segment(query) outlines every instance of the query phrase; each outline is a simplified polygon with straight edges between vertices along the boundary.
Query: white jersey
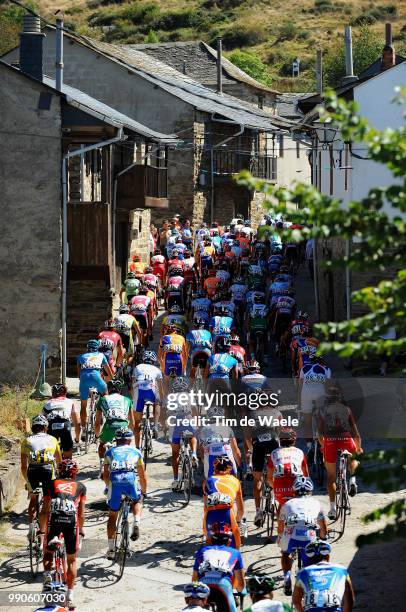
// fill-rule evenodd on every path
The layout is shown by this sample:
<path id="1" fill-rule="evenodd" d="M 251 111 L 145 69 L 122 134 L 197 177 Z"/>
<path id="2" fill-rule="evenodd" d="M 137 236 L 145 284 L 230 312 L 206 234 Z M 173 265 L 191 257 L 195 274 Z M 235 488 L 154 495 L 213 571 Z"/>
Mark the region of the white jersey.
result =
<path id="1" fill-rule="evenodd" d="M 309 542 L 316 538 L 316 528 L 319 521 L 325 519 L 325 515 L 319 501 L 313 497 L 305 496 L 289 499 L 281 508 L 279 516 L 279 520 L 284 521 L 284 528 L 283 539 L 288 540 L 291 538 L 299 542 Z M 282 544 L 282 550 L 285 548 Z"/>
<path id="2" fill-rule="evenodd" d="M 287 604 L 284 604 L 278 601 L 268 599 L 264 599 L 252 604 L 248 610 L 250 612 L 284 612 L 290 609 Z"/>
<path id="3" fill-rule="evenodd" d="M 281 447 L 274 450 L 271 454 L 271 462 L 273 466 L 273 474 L 274 478 L 281 478 L 285 476 L 298 476 L 303 475 L 304 455 L 303 451 L 301 449 L 294 447 Z"/>
<path id="4" fill-rule="evenodd" d="M 201 428 L 198 433 L 199 443 L 203 446 L 204 454 L 204 472 L 206 480 L 211 474 L 212 476 L 214 458 L 221 455 L 227 455 L 233 464 L 233 470 L 236 475 L 237 471 L 231 445 L 231 439 L 235 437 L 233 430 L 230 427 L 221 425 L 209 425 Z"/>
<path id="5" fill-rule="evenodd" d="M 133 384 L 134 390 L 150 391 L 151 390 L 156 392 L 158 387 L 158 381 L 163 379 L 162 373 L 160 369 L 154 365 L 148 364 L 139 364 L 134 368 L 132 376 L 133 380 Z"/>
<path id="6" fill-rule="evenodd" d="M 72 413 L 75 409 L 72 399 L 64 397 L 58 398 L 53 398 L 49 400 L 45 403 L 43 407 L 42 412 L 50 422 L 51 421 L 56 419 L 61 420 L 70 420 Z"/>

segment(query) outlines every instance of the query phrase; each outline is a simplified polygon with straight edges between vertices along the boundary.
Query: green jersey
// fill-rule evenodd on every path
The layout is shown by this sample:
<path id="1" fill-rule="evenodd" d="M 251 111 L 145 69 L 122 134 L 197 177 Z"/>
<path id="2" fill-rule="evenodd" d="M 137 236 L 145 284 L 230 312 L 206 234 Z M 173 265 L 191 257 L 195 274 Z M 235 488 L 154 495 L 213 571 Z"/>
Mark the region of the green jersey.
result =
<path id="1" fill-rule="evenodd" d="M 124 281 L 123 287 L 125 290 L 127 295 L 135 295 L 137 292 L 141 284 L 140 280 L 139 280 L 135 278 L 129 278 Z"/>
<path id="2" fill-rule="evenodd" d="M 129 414 L 133 407 L 131 400 L 127 397 L 116 393 L 110 395 L 102 396 L 97 403 L 97 410 L 101 411 L 106 422 L 113 422 L 120 421 L 124 424 L 128 424 Z"/>

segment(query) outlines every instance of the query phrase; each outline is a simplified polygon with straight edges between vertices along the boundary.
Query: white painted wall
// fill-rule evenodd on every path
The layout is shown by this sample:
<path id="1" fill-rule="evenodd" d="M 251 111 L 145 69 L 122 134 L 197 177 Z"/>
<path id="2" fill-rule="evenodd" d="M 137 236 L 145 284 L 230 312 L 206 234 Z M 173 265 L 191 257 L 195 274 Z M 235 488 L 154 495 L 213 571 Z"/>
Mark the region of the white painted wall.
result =
<path id="1" fill-rule="evenodd" d="M 284 137 L 284 152 L 283 157 L 279 156 L 277 162 L 278 166 L 277 185 L 283 187 L 292 187 L 294 182 L 301 182 L 309 184 L 311 177 L 311 168 L 309 162 L 308 163 L 307 149 L 303 144 L 299 143 L 299 157 L 297 157 L 296 142 L 286 135 Z"/>

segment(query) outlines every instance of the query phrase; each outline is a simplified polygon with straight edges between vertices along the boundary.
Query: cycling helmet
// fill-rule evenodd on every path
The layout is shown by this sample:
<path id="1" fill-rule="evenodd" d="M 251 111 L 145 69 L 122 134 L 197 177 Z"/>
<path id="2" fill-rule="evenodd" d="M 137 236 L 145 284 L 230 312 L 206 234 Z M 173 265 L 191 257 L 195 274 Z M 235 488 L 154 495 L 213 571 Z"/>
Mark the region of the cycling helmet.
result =
<path id="1" fill-rule="evenodd" d="M 107 384 L 109 394 L 110 393 L 116 393 L 121 394 L 122 391 L 124 386 L 124 381 L 120 379 L 111 379 Z"/>
<path id="2" fill-rule="evenodd" d="M 135 262 L 140 262 L 141 260 L 140 256 L 135 254 L 134 256 L 133 254 L 132 260 Z"/>
<path id="3" fill-rule="evenodd" d="M 173 333 L 176 331 L 177 331 L 177 329 L 176 325 L 172 322 L 166 325 L 166 335 Z"/>
<path id="4" fill-rule="evenodd" d="M 305 552 L 306 556 L 310 558 L 319 557 L 325 557 L 331 555 L 331 545 L 327 542 L 320 539 L 316 539 L 308 544 L 305 548 Z"/>
<path id="5" fill-rule="evenodd" d="M 91 352 L 97 352 L 99 348 L 100 344 L 99 340 L 97 339 L 91 339 L 93 340 L 89 340 L 87 344 L 87 349 Z"/>
<path id="6" fill-rule="evenodd" d="M 232 343 L 231 339 L 227 337 L 222 336 L 220 337 L 219 337 L 216 343 L 216 347 L 218 352 L 228 352 L 229 348 L 231 347 Z"/>
<path id="7" fill-rule="evenodd" d="M 206 294 L 204 290 L 200 288 L 196 291 L 196 293 L 194 297 L 199 298 L 204 298 Z"/>
<path id="8" fill-rule="evenodd" d="M 218 222 L 214 221 L 213 223 L 212 221 L 211 228 L 218 228 Z"/>
<path id="9" fill-rule="evenodd" d="M 247 576 L 247 589 L 250 594 L 254 594 L 259 596 L 267 594 L 275 590 L 275 583 L 274 578 L 263 575 L 253 575 L 251 576 Z"/>
<path id="10" fill-rule="evenodd" d="M 286 428 L 282 428 L 279 434 L 279 439 L 282 446 L 287 446 L 295 443 L 297 436 L 295 430 L 291 428 L 285 427 Z"/>
<path id="11" fill-rule="evenodd" d="M 250 372 L 260 372 L 261 368 L 260 364 L 258 362 L 254 360 L 250 360 L 247 365 L 247 370 Z"/>
<path id="12" fill-rule="evenodd" d="M 47 428 L 49 423 L 47 419 L 44 415 L 40 414 L 39 414 L 32 419 L 32 428 L 37 427 L 43 428 Z"/>
<path id="13" fill-rule="evenodd" d="M 171 231 L 171 235 L 173 235 L 173 236 L 178 234 L 178 230 L 176 228 L 172 228 Z"/>
<path id="14" fill-rule="evenodd" d="M 182 243 L 182 238 L 179 234 L 179 236 L 177 236 L 176 241 L 176 243 Z"/>
<path id="15" fill-rule="evenodd" d="M 161 255 L 161 251 L 160 248 L 157 248 L 155 249 L 153 254 L 156 255 Z"/>
<path id="16" fill-rule="evenodd" d="M 127 279 L 135 279 L 136 277 L 134 273 L 132 272 L 128 272 L 127 275 Z"/>
<path id="17" fill-rule="evenodd" d="M 240 337 L 238 335 L 234 335 L 231 339 L 232 341 L 232 345 L 240 345 Z"/>
<path id="18" fill-rule="evenodd" d="M 178 313 L 182 313 L 183 311 L 182 307 L 176 304 L 173 305 L 168 309 L 169 313 L 174 314 Z"/>
<path id="19" fill-rule="evenodd" d="M 129 310 L 129 306 L 126 304 L 121 304 L 119 308 L 119 313 L 122 314 L 128 314 L 130 309 Z"/>
<path id="20" fill-rule="evenodd" d="M 133 432 L 129 429 L 125 427 L 118 429 L 115 434 L 115 440 L 119 441 L 120 440 L 127 440 L 132 438 L 133 434 Z"/>
<path id="21" fill-rule="evenodd" d="M 246 227 L 250 227 L 251 225 L 251 221 L 248 219 L 247 218 L 244 222 L 244 226 Z"/>
<path id="22" fill-rule="evenodd" d="M 233 467 L 233 463 L 230 458 L 226 455 L 222 455 L 215 458 L 213 464 L 213 468 L 215 472 L 225 473 L 226 472 L 230 471 Z"/>
<path id="23" fill-rule="evenodd" d="M 174 248 L 173 247 L 171 255 L 171 259 L 177 259 L 179 254 L 179 253 L 178 249 Z"/>
<path id="24" fill-rule="evenodd" d="M 309 319 L 309 315 L 307 312 L 300 310 L 297 313 L 296 318 L 299 319 L 307 321 Z"/>
<path id="25" fill-rule="evenodd" d="M 297 496 L 302 496 L 312 492 L 314 487 L 311 478 L 304 476 L 298 476 L 295 480 L 293 484 L 293 490 Z"/>
<path id="26" fill-rule="evenodd" d="M 208 530 L 210 534 L 211 539 L 213 543 L 224 543 L 228 542 L 232 539 L 233 535 L 232 529 L 230 524 L 223 521 L 218 521 L 208 525 Z"/>
<path id="27" fill-rule="evenodd" d="M 171 384 L 171 390 L 176 393 L 187 392 L 189 389 L 189 384 L 188 380 L 184 377 L 176 377 Z"/>
<path id="28" fill-rule="evenodd" d="M 58 383 L 53 385 L 51 390 L 52 392 L 52 397 L 55 397 L 66 396 L 67 390 L 67 388 L 65 384 L 61 383 Z"/>
<path id="29" fill-rule="evenodd" d="M 263 301 L 263 296 L 260 294 L 259 293 L 255 293 L 253 296 L 253 303 L 256 304 L 261 304 Z"/>
<path id="30" fill-rule="evenodd" d="M 151 266 L 147 266 L 144 271 L 147 274 L 152 274 L 153 272 L 153 268 Z"/>
<path id="31" fill-rule="evenodd" d="M 139 295 L 146 295 L 148 292 L 148 287 L 147 287 L 144 285 L 145 286 L 141 286 L 138 291 Z"/>
<path id="32" fill-rule="evenodd" d="M 236 284 L 242 284 L 244 283 L 244 279 L 241 276 L 237 276 L 235 277 L 233 282 Z"/>
<path id="33" fill-rule="evenodd" d="M 183 273 L 183 271 L 181 267 L 177 266 L 172 266 L 169 273 L 169 276 L 181 276 Z"/>
<path id="34" fill-rule="evenodd" d="M 65 479 L 74 479 L 78 472 L 78 465 L 75 460 L 69 459 L 64 459 L 58 466 L 58 473 L 60 478 Z"/>
<path id="35" fill-rule="evenodd" d="M 157 361 L 157 356 L 155 352 L 151 350 L 148 350 L 143 353 L 142 358 L 142 362 L 146 364 L 154 365 Z"/>
<path id="36" fill-rule="evenodd" d="M 205 599 L 209 596 L 210 592 L 210 588 L 205 584 L 201 582 L 194 582 L 188 584 L 184 586 L 184 593 L 185 599 L 190 598 L 201 599 Z"/>
<path id="37" fill-rule="evenodd" d="M 187 259 L 191 257 L 192 255 L 190 251 L 189 250 L 185 250 L 184 252 L 184 256 L 186 260 Z"/>

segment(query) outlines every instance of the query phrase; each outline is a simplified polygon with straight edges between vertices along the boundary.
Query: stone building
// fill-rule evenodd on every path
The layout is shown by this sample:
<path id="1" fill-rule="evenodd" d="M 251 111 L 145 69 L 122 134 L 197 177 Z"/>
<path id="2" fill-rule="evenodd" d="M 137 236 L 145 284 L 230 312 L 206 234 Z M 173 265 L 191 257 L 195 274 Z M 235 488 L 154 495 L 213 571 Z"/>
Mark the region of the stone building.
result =
<path id="1" fill-rule="evenodd" d="M 2 201 L 0 258 L 1 324 L 3 341 L 0 350 L 0 382 L 33 382 L 37 370 L 41 344 L 47 344 L 49 382 L 57 380 L 75 363 L 75 357 L 111 313 L 113 296 L 126 270 L 129 250 L 144 242 L 149 223 L 148 205 L 168 205 L 166 194 L 154 191 L 154 179 L 161 183 L 166 181 L 166 169 L 163 182 L 157 179 L 157 168 L 148 165 L 161 152 L 164 157 L 168 143 L 176 145 L 176 139 L 154 131 L 74 88 L 64 84 L 57 90 L 54 81 L 44 75 L 42 49 L 43 35 L 36 29 L 22 34 L 20 70 L 0 60 L 0 113 L 3 125 L 0 150 L 0 179 L 2 187 Z M 127 170 L 135 176 L 132 184 L 140 185 L 138 190 L 128 190 L 120 171 Z M 151 154 L 143 160 L 139 159 L 141 149 Z"/>
<path id="2" fill-rule="evenodd" d="M 194 225 L 206 220 L 216 219 L 221 222 L 226 222 L 236 215 L 255 216 L 262 196 L 235 185 L 233 174 L 245 168 L 249 169 L 259 178 L 275 181 L 277 169 L 277 136 L 286 131 L 289 124 L 281 118 L 276 118 L 249 103 L 226 94 L 220 95 L 190 77 L 144 53 L 126 46 L 113 45 L 69 33 L 64 35 L 64 78 L 66 82 L 160 132 L 177 134 L 181 141 L 168 155 L 168 189 L 169 211 L 153 210 L 153 220 L 158 221 L 176 212 L 190 217 Z M 55 71 L 55 30 L 47 26 L 44 41 L 45 71 L 52 76 Z M 6 62 L 18 62 L 18 49 L 5 55 Z"/>

